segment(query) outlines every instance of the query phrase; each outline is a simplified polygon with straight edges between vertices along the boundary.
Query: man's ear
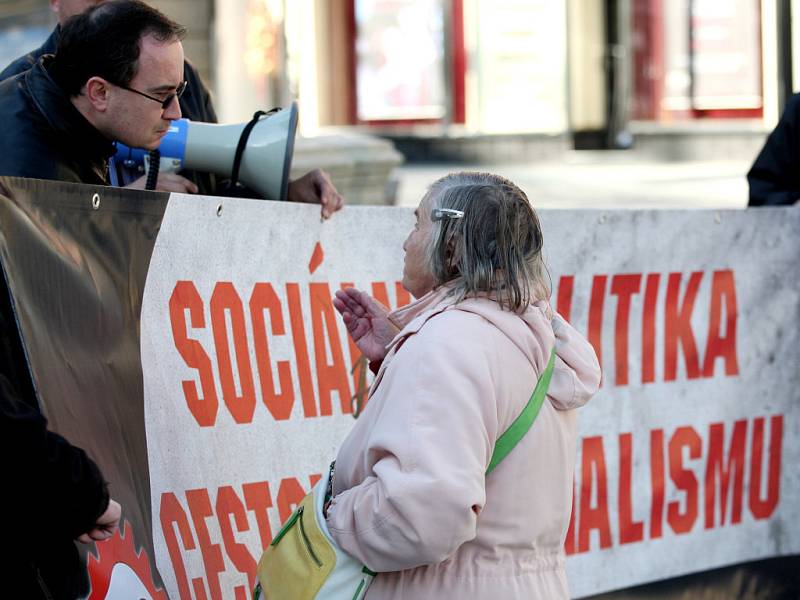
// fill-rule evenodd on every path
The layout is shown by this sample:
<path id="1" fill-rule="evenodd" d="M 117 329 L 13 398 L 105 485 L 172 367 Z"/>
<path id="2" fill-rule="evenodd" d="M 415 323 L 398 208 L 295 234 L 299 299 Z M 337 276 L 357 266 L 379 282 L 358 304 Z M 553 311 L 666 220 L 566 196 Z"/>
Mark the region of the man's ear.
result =
<path id="1" fill-rule="evenodd" d="M 107 109 L 108 101 L 109 84 L 105 79 L 95 76 L 88 79 L 84 87 L 85 91 L 85 95 L 88 101 L 93 108 L 98 111 L 103 112 Z"/>
<path id="2" fill-rule="evenodd" d="M 57 14 L 59 14 L 60 8 L 60 0 L 49 0 L 50 7 L 51 11 Z"/>

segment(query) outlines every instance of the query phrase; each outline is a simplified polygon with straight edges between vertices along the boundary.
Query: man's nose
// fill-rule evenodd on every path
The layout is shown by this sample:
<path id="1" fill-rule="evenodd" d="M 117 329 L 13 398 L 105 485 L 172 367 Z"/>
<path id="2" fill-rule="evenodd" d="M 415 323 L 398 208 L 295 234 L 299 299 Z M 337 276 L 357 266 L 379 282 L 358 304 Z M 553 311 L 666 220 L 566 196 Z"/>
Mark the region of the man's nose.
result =
<path id="1" fill-rule="evenodd" d="M 181 118 L 182 114 L 179 102 L 177 95 L 162 113 L 162 118 L 169 120 L 176 120 Z"/>

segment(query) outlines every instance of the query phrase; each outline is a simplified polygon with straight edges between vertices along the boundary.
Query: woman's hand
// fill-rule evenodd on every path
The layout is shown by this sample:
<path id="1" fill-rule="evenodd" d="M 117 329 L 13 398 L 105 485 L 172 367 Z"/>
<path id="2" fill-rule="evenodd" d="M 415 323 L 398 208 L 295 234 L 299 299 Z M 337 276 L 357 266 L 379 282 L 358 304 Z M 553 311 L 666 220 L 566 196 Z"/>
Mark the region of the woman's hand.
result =
<path id="1" fill-rule="evenodd" d="M 382 360 L 386 354 L 386 347 L 400 330 L 388 320 L 389 309 L 364 292 L 353 288 L 348 288 L 344 290 L 337 290 L 333 302 L 334 306 L 341 315 L 349 334 L 363 355 L 370 361 Z"/>

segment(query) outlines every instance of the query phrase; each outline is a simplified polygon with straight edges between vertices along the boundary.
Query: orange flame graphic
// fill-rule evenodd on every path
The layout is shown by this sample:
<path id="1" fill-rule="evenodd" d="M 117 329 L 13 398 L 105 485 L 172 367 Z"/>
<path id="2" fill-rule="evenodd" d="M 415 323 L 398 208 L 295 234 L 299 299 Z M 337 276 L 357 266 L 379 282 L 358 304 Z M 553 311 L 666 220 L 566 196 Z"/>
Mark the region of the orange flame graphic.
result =
<path id="1" fill-rule="evenodd" d="M 106 541 L 96 543 L 97 556 L 89 552 L 88 568 L 91 585 L 91 592 L 87 600 L 105 600 L 110 586 L 114 567 L 120 564 L 124 564 L 134 572 L 153 600 L 168 600 L 167 594 L 161 589 L 155 586 L 147 553 L 143 548 L 137 553 L 135 549 L 133 530 L 129 522 L 125 521 L 123 527 Z"/>

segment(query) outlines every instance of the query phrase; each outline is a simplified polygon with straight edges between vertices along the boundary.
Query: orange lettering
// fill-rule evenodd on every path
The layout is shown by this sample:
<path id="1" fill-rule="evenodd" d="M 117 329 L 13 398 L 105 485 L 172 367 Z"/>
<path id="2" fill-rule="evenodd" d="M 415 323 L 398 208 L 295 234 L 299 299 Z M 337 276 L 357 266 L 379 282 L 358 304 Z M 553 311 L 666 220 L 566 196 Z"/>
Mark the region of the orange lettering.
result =
<path id="1" fill-rule="evenodd" d="M 602 328 L 605 294 L 607 275 L 595 275 L 593 279 L 591 294 L 589 315 L 588 322 L 588 339 L 594 348 L 599 362 L 602 368 Z"/>
<path id="2" fill-rule="evenodd" d="M 626 274 L 614 276 L 611 285 L 611 293 L 618 296 L 616 320 L 615 325 L 615 381 L 617 386 L 628 385 L 628 370 L 629 322 L 631 298 L 633 294 L 638 294 L 641 286 L 641 274 Z"/>
<path id="3" fill-rule="evenodd" d="M 683 447 L 688 448 L 690 459 L 696 459 L 701 456 L 702 442 L 700 437 L 694 429 L 688 426 L 684 426 L 677 429 L 670 439 L 669 444 L 669 465 L 670 477 L 678 489 L 686 492 L 686 507 L 684 513 L 680 512 L 680 501 L 673 501 L 668 504 L 667 511 L 667 520 L 674 533 L 687 533 L 691 530 L 697 517 L 698 507 L 698 483 L 693 471 L 683 468 Z"/>
<path id="4" fill-rule="evenodd" d="M 699 362 L 695 340 L 691 325 L 691 318 L 695 300 L 702 277 L 702 272 L 693 272 L 690 277 L 684 297 L 683 304 L 679 306 L 679 295 L 681 279 L 681 273 L 669 273 L 665 310 L 665 370 L 664 377 L 665 381 L 676 380 L 678 347 L 679 342 L 683 349 L 688 379 L 692 379 L 700 376 Z"/>
<path id="5" fill-rule="evenodd" d="M 305 418 L 317 416 L 317 411 L 312 384 L 308 351 L 301 305 L 299 284 L 290 282 L 286 286 L 294 349 Z"/>
<path id="6" fill-rule="evenodd" d="M 650 538 L 654 539 L 662 537 L 662 522 L 664 510 L 664 434 L 663 430 L 658 429 L 650 431 L 650 462 L 652 498 L 651 503 L 650 528 Z"/>
<path id="7" fill-rule="evenodd" d="M 211 600 L 222 600 L 222 592 L 218 575 L 226 570 L 220 545 L 212 543 L 206 524 L 206 519 L 213 516 L 212 508 L 207 488 L 186 491 L 186 497 L 200 548 L 211 595 Z M 205 591 L 202 584 L 202 580 L 197 579 L 193 581 L 196 592 L 201 591 L 205 597 Z"/>
<path id="8" fill-rule="evenodd" d="M 403 287 L 401 282 L 395 282 L 395 288 L 397 301 L 396 308 L 399 308 L 407 305 L 411 303 L 411 296 L 409 292 Z"/>
<path id="9" fill-rule="evenodd" d="M 268 482 L 258 482 L 256 483 L 247 483 L 243 485 L 243 490 L 247 509 L 255 515 L 257 525 L 261 541 L 262 548 L 266 548 L 272 540 L 272 534 L 267 511 L 272 505 L 272 501 Z"/>
<path id="10" fill-rule="evenodd" d="M 632 514 L 632 433 L 624 433 L 619 435 L 620 457 L 620 471 L 618 487 L 618 497 L 620 532 L 620 544 L 642 541 L 644 525 L 642 521 L 634 521 Z"/>
<path id="11" fill-rule="evenodd" d="M 198 371 L 204 398 L 200 398 L 194 381 L 182 381 L 182 387 L 189 410 L 201 428 L 214 425 L 218 409 L 218 401 L 210 359 L 199 341 L 188 338 L 184 312 L 189 309 L 192 328 L 205 328 L 205 322 L 202 299 L 192 281 L 177 281 L 169 302 L 170 318 L 175 346 L 187 366 Z"/>
<path id="12" fill-rule="evenodd" d="M 580 505 L 579 522 L 579 552 L 587 552 L 590 548 L 590 539 L 591 531 L 596 529 L 599 534 L 601 548 L 611 547 L 611 538 L 607 496 L 607 479 L 602 436 L 583 438 Z M 595 479 L 597 492 L 597 506 L 591 506 Z"/>
<path id="13" fill-rule="evenodd" d="M 325 283 L 310 283 L 310 289 L 312 332 L 313 332 L 316 367 L 317 371 L 320 414 L 324 416 L 332 415 L 332 407 L 331 392 L 336 391 L 339 397 L 342 413 L 352 413 L 352 408 L 350 400 L 351 395 L 342 348 L 331 298 L 330 287 Z M 329 361 L 328 348 L 330 352 L 330 363 Z"/>
<path id="14" fill-rule="evenodd" d="M 387 286 L 385 282 L 373 282 L 371 285 L 372 291 L 372 295 L 374 299 L 381 303 L 388 308 L 390 304 Z"/>
<path id="15" fill-rule="evenodd" d="M 659 274 L 650 273 L 646 278 L 642 334 L 642 383 L 651 383 L 655 381 L 655 352 L 656 330 L 656 315 L 658 291 L 660 278 Z"/>
<path id="16" fill-rule="evenodd" d="M 233 590 L 237 600 L 247 600 L 249 591 L 254 589 L 257 564 L 245 545 L 236 541 L 231 522 L 232 517 L 239 532 L 249 531 L 246 512 L 244 506 L 232 487 L 224 486 L 218 490 L 216 505 L 216 511 L 226 553 L 239 573 L 247 575 L 248 579 L 248 587 L 238 586 Z"/>
<path id="17" fill-rule="evenodd" d="M 225 403 L 235 422 L 240 424 L 252 422 L 256 402 L 254 384 L 246 334 L 244 312 L 241 300 L 231 282 L 218 282 L 215 287 L 210 304 L 212 325 L 223 397 Z M 231 323 L 231 330 L 236 358 L 237 370 L 241 387 L 241 396 L 237 394 L 228 339 L 228 328 L 225 316 L 226 312 L 230 313 Z"/>
<path id="18" fill-rule="evenodd" d="M 709 330 L 703 368 L 703 377 L 712 377 L 714 372 L 714 366 L 718 357 L 724 358 L 726 376 L 738 375 L 739 371 L 736 348 L 737 305 L 733 270 L 714 271 L 712 282 Z M 726 308 L 725 333 L 724 338 L 720 330 L 722 321 L 721 317 L 723 300 Z"/>
<path id="19" fill-rule="evenodd" d="M 733 472 L 732 524 L 741 522 L 743 490 L 745 450 L 747 427 L 747 420 L 740 420 L 735 422 L 726 466 L 723 456 L 724 427 L 722 423 L 711 424 L 709 430 L 709 444 L 705 478 L 705 529 L 713 528 L 715 520 L 716 494 L 717 489 L 716 484 L 719 480 L 720 492 L 720 525 L 724 524 L 727 505 L 730 477 Z"/>
<path id="20" fill-rule="evenodd" d="M 280 301 L 272 286 L 267 283 L 257 283 L 254 287 L 250 302 L 250 309 L 253 326 L 253 331 L 256 361 L 261 385 L 262 400 L 272 416 L 277 421 L 289 419 L 294 403 L 294 393 L 291 375 L 290 361 L 281 361 L 277 363 L 278 378 L 281 392 L 277 393 L 275 389 L 270 357 L 264 312 L 269 311 L 272 335 L 285 335 L 285 328 Z"/>
<path id="21" fill-rule="evenodd" d="M 176 578 L 179 595 L 182 600 L 191 598 L 188 579 L 183 559 L 182 549 L 189 550 L 195 549 L 195 544 L 187 516 L 176 497 L 173 493 L 163 493 L 161 497 L 160 510 L 160 520 L 165 542 Z M 174 526 L 177 526 L 182 542 L 182 548 L 178 541 Z M 202 579 L 200 583 L 202 588 Z"/>
<path id="22" fill-rule="evenodd" d="M 766 500 L 761 498 L 762 480 L 762 468 L 764 437 L 764 418 L 755 419 L 754 423 L 749 490 L 749 508 L 755 519 L 765 519 L 771 516 L 778 505 L 780 494 L 780 480 L 782 445 L 783 415 L 771 416 L 770 423 L 771 437 L 769 447 L 769 465 Z"/>
<path id="23" fill-rule="evenodd" d="M 568 322 L 570 321 L 573 295 L 574 281 L 574 276 L 561 276 L 559 280 L 557 300 L 557 312 Z"/>

